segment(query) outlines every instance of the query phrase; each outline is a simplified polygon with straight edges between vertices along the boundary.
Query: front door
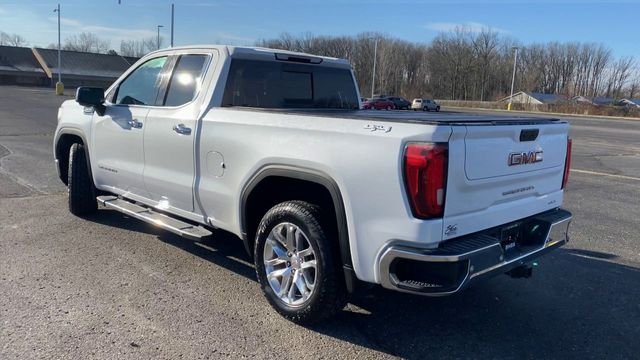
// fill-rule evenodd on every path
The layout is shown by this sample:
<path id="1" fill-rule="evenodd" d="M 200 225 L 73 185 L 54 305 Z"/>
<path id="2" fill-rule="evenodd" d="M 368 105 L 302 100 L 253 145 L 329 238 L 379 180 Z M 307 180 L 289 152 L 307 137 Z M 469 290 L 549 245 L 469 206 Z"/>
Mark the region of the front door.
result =
<path id="1" fill-rule="evenodd" d="M 94 112 L 91 145 L 92 159 L 95 181 L 99 188 L 105 189 L 124 195 L 133 195 L 148 197 L 143 177 L 144 161 L 143 135 L 145 130 L 147 116 L 151 107 L 155 105 L 161 88 L 162 72 L 167 62 L 168 56 L 162 56 L 148 60 L 127 75 L 107 96 L 105 114 L 101 116 Z"/>
<path id="2" fill-rule="evenodd" d="M 213 53 L 194 54 L 191 50 L 189 54 L 181 54 L 177 51 L 175 57 L 175 66 L 166 87 L 165 95 L 160 106 L 152 108 L 148 113 L 144 134 L 144 151 L 145 155 L 144 182 L 152 200 L 157 201 L 159 207 L 168 208 L 175 208 L 189 212 L 194 211 L 193 192 L 195 173 L 195 144 L 197 128 L 197 120 L 205 97 L 202 90 L 203 79 L 207 68 L 212 67 L 213 59 Z"/>

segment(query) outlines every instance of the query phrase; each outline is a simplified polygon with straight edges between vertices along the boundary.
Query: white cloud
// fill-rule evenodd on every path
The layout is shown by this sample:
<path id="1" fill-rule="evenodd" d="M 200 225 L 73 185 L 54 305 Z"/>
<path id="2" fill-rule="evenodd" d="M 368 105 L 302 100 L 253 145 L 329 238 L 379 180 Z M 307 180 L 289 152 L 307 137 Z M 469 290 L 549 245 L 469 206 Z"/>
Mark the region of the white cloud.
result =
<path id="1" fill-rule="evenodd" d="M 111 42 L 111 47 L 118 47 L 122 40 L 139 40 L 145 38 L 154 37 L 157 35 L 155 31 L 144 29 L 128 28 L 114 27 L 95 25 L 89 25 L 75 19 L 62 17 L 61 19 L 62 29 L 63 33 L 71 34 L 75 34 L 83 32 L 89 32 L 94 34 L 101 38 Z M 48 18 L 49 21 L 57 23 L 57 17 L 53 16 Z"/>
<path id="2" fill-rule="evenodd" d="M 248 44 L 252 44 L 257 40 L 254 38 L 241 36 L 230 33 L 224 32 L 216 32 L 212 34 L 213 39 L 218 41 L 222 41 L 235 43 Z"/>
<path id="3" fill-rule="evenodd" d="M 434 23 L 429 23 L 424 26 L 427 29 L 440 32 L 450 32 L 455 30 L 460 29 L 466 30 L 474 33 L 478 33 L 484 30 L 490 30 L 501 33 L 508 33 L 509 31 L 477 22 L 465 22 L 461 23 L 449 22 L 432 22 Z"/>

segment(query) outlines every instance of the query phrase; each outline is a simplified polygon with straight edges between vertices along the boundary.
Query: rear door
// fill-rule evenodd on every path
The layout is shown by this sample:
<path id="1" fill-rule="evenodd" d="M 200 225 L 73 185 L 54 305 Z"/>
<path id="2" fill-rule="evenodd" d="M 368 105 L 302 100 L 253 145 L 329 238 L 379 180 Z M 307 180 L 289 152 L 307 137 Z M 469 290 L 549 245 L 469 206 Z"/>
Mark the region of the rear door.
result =
<path id="1" fill-rule="evenodd" d="M 568 124 L 555 122 L 539 123 L 515 123 L 503 123 L 453 126 L 453 131 L 449 144 L 449 170 L 444 217 L 445 223 L 445 238 L 462 235 L 539 213 L 561 205 L 562 195 L 561 189 L 566 155 Z M 455 230 L 447 233 L 447 227 Z"/>
<path id="2" fill-rule="evenodd" d="M 190 51 L 176 51 L 173 56 L 175 65 L 166 80 L 166 89 L 163 100 L 148 112 L 144 136 L 144 151 L 145 155 L 144 182 L 152 200 L 159 202 L 159 206 L 183 210 L 189 212 L 194 211 L 193 188 L 195 176 L 195 148 L 197 137 L 198 118 L 206 100 L 203 88 L 204 78 L 208 70 L 213 68 L 216 62 L 217 52 L 213 50 L 198 52 Z"/>

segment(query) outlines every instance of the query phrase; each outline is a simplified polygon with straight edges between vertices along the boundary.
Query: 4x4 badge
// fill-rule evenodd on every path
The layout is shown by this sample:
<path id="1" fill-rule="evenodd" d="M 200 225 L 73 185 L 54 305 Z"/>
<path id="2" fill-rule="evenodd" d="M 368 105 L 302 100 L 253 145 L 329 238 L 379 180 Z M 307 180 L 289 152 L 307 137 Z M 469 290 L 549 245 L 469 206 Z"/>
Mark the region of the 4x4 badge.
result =
<path id="1" fill-rule="evenodd" d="M 364 126 L 364 129 L 374 132 L 375 131 L 382 131 L 386 133 L 390 132 L 392 128 L 391 126 L 379 125 L 372 124 L 368 124 Z"/>

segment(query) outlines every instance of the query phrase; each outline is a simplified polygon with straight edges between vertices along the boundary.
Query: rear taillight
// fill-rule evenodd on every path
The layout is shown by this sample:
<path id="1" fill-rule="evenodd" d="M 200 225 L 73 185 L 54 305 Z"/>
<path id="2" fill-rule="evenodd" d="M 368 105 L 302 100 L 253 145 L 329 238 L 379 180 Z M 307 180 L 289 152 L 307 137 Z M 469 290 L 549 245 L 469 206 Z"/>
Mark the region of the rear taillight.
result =
<path id="1" fill-rule="evenodd" d="M 414 216 L 420 218 L 443 217 L 445 199 L 447 170 L 448 150 L 447 144 L 437 143 L 409 143 L 406 148 L 404 161 L 405 179 L 406 188 Z"/>
<path id="2" fill-rule="evenodd" d="M 566 157 L 565 162 L 564 174 L 562 184 L 562 190 L 566 187 L 569 177 L 571 163 L 572 151 L 572 139 L 568 138 L 567 141 Z"/>

